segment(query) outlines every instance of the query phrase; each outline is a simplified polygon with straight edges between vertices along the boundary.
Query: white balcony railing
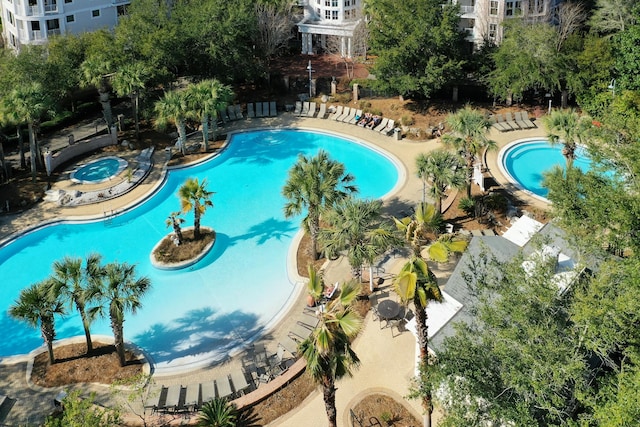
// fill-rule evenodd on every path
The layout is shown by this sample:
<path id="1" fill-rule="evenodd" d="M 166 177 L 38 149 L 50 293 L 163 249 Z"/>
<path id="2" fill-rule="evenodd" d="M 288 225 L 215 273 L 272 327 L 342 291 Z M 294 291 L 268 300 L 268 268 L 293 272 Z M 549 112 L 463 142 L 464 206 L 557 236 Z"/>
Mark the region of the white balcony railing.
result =
<path id="1" fill-rule="evenodd" d="M 47 36 L 50 37 L 60 35 L 61 33 L 60 29 L 52 29 L 47 31 Z"/>
<path id="2" fill-rule="evenodd" d="M 40 14 L 38 5 L 28 5 L 30 6 L 26 6 L 26 10 L 27 16 L 31 16 Z"/>
<path id="3" fill-rule="evenodd" d="M 474 14 L 475 12 L 475 6 L 467 5 L 466 6 L 462 5 L 460 7 L 461 14 Z"/>
<path id="4" fill-rule="evenodd" d="M 44 9 L 45 13 L 57 13 L 58 11 L 58 9 L 57 4 L 46 4 L 45 2 Z"/>
<path id="5" fill-rule="evenodd" d="M 45 36 L 42 30 L 34 30 L 30 31 L 30 40 L 45 40 Z"/>

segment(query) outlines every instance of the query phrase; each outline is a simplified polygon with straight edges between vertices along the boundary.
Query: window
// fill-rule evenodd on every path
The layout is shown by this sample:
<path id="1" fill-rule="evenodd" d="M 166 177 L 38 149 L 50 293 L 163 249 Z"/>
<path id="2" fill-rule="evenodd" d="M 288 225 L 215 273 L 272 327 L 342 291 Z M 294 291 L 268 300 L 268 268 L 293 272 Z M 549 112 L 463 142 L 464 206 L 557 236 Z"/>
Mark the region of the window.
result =
<path id="1" fill-rule="evenodd" d="M 349 7 L 351 5 L 351 1 L 349 0 L 345 0 L 344 2 L 344 6 L 347 7 Z"/>
<path id="2" fill-rule="evenodd" d="M 7 16 L 8 22 L 12 25 L 14 25 L 14 16 L 12 12 L 11 11 L 7 11 Z"/>
<path id="3" fill-rule="evenodd" d="M 338 11 L 332 11 L 332 15 L 331 19 L 334 20 L 338 20 Z"/>
<path id="4" fill-rule="evenodd" d="M 50 31 L 59 31 L 60 28 L 59 19 L 51 19 L 46 21 L 47 30 Z"/>
<path id="5" fill-rule="evenodd" d="M 489 31 L 488 36 L 491 40 L 495 40 L 496 39 L 497 29 L 497 24 L 489 24 Z"/>
<path id="6" fill-rule="evenodd" d="M 122 5 L 118 5 L 117 8 L 117 16 L 119 17 L 127 14 L 128 6 L 129 5 L 126 4 Z"/>
<path id="7" fill-rule="evenodd" d="M 75 22 L 75 18 L 74 15 L 67 15 L 66 17 L 66 21 L 67 23 L 71 23 Z"/>
<path id="8" fill-rule="evenodd" d="M 326 20 L 330 20 L 331 18 L 331 11 L 327 10 L 325 10 L 325 18 Z"/>
<path id="9" fill-rule="evenodd" d="M 92 17 L 99 17 L 100 15 L 100 11 L 99 9 L 97 10 L 92 10 Z"/>
<path id="10" fill-rule="evenodd" d="M 64 2 L 65 4 L 72 3 L 73 0 L 64 0 Z"/>
<path id="11" fill-rule="evenodd" d="M 316 14 L 319 16 L 321 16 L 321 10 L 320 8 L 316 8 Z"/>
<path id="12" fill-rule="evenodd" d="M 316 4 L 319 5 L 321 4 L 321 0 L 316 0 Z"/>
<path id="13" fill-rule="evenodd" d="M 34 31 L 40 31 L 40 22 L 38 21 L 30 21 L 31 26 L 31 30 Z"/>
<path id="14" fill-rule="evenodd" d="M 331 0 L 331 6 L 334 7 L 338 7 L 338 0 Z"/>
<path id="15" fill-rule="evenodd" d="M 505 6 L 505 15 L 508 16 L 515 16 L 520 14 L 521 12 L 521 1 L 519 0 L 507 0 Z"/>
<path id="16" fill-rule="evenodd" d="M 325 0 L 325 3 L 324 3 L 326 7 L 329 7 L 331 4 L 331 0 Z"/>
<path id="17" fill-rule="evenodd" d="M 498 1 L 496 0 L 491 0 L 490 3 L 490 15 L 494 15 L 494 16 L 498 14 Z"/>
<path id="18" fill-rule="evenodd" d="M 12 33 L 10 33 L 10 42 L 13 47 L 17 47 L 17 44 L 15 35 Z"/>

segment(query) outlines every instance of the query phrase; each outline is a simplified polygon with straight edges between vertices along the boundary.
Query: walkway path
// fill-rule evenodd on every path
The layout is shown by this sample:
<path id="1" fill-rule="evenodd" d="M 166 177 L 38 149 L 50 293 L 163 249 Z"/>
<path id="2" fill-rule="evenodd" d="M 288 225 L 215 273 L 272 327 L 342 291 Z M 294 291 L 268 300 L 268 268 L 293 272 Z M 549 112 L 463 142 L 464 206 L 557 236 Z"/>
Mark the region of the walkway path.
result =
<path id="1" fill-rule="evenodd" d="M 337 402 L 339 426 L 348 426 L 348 409 L 364 395 L 372 391 L 383 391 L 401 400 L 407 395 L 409 382 L 413 375 L 415 358 L 415 340 L 409 332 L 393 338 L 389 329 L 381 330 L 368 314 L 363 332 L 355 341 L 354 348 L 363 363 L 353 377 L 338 383 Z M 299 118 L 288 113 L 272 118 L 244 120 L 227 124 L 224 131 L 240 131 L 256 127 L 283 128 L 299 127 L 340 133 L 388 151 L 399 160 L 406 174 L 406 180 L 396 193 L 384 199 L 387 212 L 396 215 L 413 207 L 422 196 L 422 184 L 415 174 L 415 158 L 417 154 L 438 148 L 442 145 L 436 140 L 422 141 L 396 140 L 356 126 L 327 120 Z M 91 218 L 101 217 L 106 212 L 124 209 L 150 193 L 161 181 L 164 171 L 164 161 L 155 154 L 153 169 L 143 183 L 130 192 L 115 200 L 70 208 L 64 207 L 37 207 L 22 214 L 0 218 L 0 242 L 12 235 L 42 222 L 74 217 Z M 0 373 L 1 393 L 17 400 L 6 421 L 10 426 L 41 420 L 51 409 L 51 403 L 58 390 L 43 390 L 28 384 L 25 370 L 27 357 L 2 362 Z M 321 392 L 315 392 L 296 410 L 273 422 L 270 426 L 325 426 L 326 421 Z M 191 372 L 178 372 L 161 377 L 153 376 L 156 385 L 189 384 L 210 380 L 240 364 L 236 357 L 222 364 Z M 270 352 L 275 352 L 277 343 L 285 337 L 305 305 L 304 291 L 300 289 L 299 296 L 291 311 L 263 340 Z M 325 276 L 328 283 L 351 278 L 348 263 L 342 258 L 325 266 Z M 106 387 L 97 385 L 80 385 L 81 390 L 98 392 L 97 402 L 107 406 L 115 404 Z M 385 276 L 390 278 L 393 272 L 398 270 L 402 260 L 391 257 L 382 265 Z M 532 131 L 494 136 L 499 143 L 522 136 L 534 136 Z M 417 417 L 421 410 L 416 401 L 405 401 L 406 405 Z M 446 269 L 435 273 L 443 279 L 448 273 Z M 488 164 L 493 173 L 494 165 Z M 175 422 L 190 422 L 183 419 Z"/>

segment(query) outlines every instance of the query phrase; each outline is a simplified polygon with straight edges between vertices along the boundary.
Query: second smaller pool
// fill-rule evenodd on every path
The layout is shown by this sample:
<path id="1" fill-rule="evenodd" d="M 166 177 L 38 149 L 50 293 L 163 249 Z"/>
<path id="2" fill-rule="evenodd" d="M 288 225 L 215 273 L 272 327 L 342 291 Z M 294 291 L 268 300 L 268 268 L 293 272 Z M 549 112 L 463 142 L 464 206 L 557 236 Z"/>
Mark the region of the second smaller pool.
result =
<path id="1" fill-rule="evenodd" d="M 108 156 L 90 162 L 82 166 L 81 166 L 71 173 L 70 177 L 73 182 L 85 184 L 95 184 L 105 182 L 120 174 L 127 166 L 128 162 L 120 157 L 112 156 Z"/>

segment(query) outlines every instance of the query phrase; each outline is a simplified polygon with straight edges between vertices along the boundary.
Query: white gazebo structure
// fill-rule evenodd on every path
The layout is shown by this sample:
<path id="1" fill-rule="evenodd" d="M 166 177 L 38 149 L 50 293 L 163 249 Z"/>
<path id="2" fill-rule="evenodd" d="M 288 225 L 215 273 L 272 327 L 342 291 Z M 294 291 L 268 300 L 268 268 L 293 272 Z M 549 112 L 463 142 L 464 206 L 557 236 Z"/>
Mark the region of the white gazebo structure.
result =
<path id="1" fill-rule="evenodd" d="M 353 43 L 354 31 L 361 18 L 362 0 L 303 0 L 304 14 L 303 19 L 297 24 L 302 40 L 301 53 L 311 55 L 317 52 L 318 48 L 327 49 L 327 37 L 339 37 L 340 56 L 351 58 L 353 53 Z"/>

